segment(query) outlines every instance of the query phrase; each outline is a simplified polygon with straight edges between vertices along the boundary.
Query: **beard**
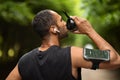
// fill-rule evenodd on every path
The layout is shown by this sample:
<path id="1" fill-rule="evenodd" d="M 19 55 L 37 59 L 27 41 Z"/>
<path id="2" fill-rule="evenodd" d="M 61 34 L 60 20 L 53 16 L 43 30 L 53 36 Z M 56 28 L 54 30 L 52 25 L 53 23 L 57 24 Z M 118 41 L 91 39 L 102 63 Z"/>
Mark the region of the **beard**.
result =
<path id="1" fill-rule="evenodd" d="M 59 35 L 59 39 L 62 39 L 68 37 L 68 30 L 65 28 L 59 28 L 60 32 Z"/>

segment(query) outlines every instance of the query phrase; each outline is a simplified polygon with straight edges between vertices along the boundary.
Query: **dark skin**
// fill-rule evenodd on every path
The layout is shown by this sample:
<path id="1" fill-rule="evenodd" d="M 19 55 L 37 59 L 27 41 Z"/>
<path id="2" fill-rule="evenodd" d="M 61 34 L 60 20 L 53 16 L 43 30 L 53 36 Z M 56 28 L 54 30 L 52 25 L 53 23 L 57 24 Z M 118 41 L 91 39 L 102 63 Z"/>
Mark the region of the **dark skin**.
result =
<path id="1" fill-rule="evenodd" d="M 77 26 L 77 30 L 72 32 L 74 34 L 83 34 L 88 36 L 96 45 L 100 50 L 110 50 L 110 62 L 104 62 L 100 63 L 99 68 L 102 69 L 115 69 L 120 67 L 120 57 L 115 49 L 106 41 L 94 30 L 89 22 L 85 19 L 74 16 L 72 16 L 72 18 L 75 22 Z M 65 21 L 63 21 L 61 16 L 55 12 L 54 11 L 50 11 L 56 20 L 57 21 L 57 25 L 51 25 L 49 30 L 49 34 L 47 35 L 43 38 L 41 46 L 39 48 L 40 51 L 44 51 L 48 49 L 50 47 L 54 45 L 59 46 L 60 46 L 59 40 L 62 38 L 66 37 L 68 30 L 66 29 L 66 25 Z M 85 60 L 83 57 L 83 48 L 72 46 L 71 49 L 71 54 L 72 70 L 72 74 L 76 79 L 78 75 L 77 74 L 77 70 L 80 66 L 82 68 L 86 68 L 90 69 L 92 66 L 92 62 L 90 61 Z M 22 80 L 18 70 L 18 65 L 16 65 L 16 66 L 11 72 L 6 79 L 7 80 Z"/>

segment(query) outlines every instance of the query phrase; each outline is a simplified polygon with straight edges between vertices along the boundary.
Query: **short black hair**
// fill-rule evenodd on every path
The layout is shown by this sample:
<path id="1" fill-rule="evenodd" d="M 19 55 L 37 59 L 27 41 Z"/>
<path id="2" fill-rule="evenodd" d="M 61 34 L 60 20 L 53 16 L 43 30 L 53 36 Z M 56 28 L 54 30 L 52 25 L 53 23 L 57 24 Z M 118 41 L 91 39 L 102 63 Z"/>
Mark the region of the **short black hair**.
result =
<path id="1" fill-rule="evenodd" d="M 55 20 L 51 12 L 49 12 L 53 10 L 45 9 L 47 10 L 43 10 L 37 13 L 34 18 L 32 22 L 33 29 L 39 34 L 42 39 L 45 35 L 49 34 L 48 33 L 50 28 L 50 26 L 55 24 Z"/>

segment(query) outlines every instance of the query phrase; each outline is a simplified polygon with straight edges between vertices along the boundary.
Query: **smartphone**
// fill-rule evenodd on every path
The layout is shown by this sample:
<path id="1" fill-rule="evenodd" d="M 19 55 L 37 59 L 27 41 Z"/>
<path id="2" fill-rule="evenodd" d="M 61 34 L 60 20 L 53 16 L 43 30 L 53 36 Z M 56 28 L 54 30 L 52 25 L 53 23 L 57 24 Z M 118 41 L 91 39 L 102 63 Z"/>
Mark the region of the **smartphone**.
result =
<path id="1" fill-rule="evenodd" d="M 104 50 L 90 49 L 84 48 L 84 55 L 83 55 L 85 59 L 90 60 L 95 60 L 106 61 L 110 61 L 110 50 Z"/>

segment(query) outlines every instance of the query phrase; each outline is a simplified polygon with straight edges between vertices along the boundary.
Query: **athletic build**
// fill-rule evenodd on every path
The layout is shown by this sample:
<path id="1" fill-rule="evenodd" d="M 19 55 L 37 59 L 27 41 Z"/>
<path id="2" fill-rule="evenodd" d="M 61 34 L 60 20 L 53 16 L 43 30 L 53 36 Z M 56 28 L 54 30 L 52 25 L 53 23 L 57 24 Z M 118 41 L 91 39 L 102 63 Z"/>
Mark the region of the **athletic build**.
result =
<path id="1" fill-rule="evenodd" d="M 79 76 L 78 71 L 79 68 L 86 68 L 91 69 L 92 65 L 92 62 L 84 59 L 83 56 L 83 48 L 73 46 L 65 48 L 60 48 L 60 42 L 59 44 L 60 39 L 65 38 L 67 35 L 68 31 L 66 28 L 66 22 L 62 20 L 62 18 L 59 14 L 54 11 L 50 10 L 42 10 L 34 17 L 33 22 L 33 26 L 35 30 L 40 36 L 42 39 L 42 43 L 40 47 L 36 49 L 31 52 L 28 53 L 23 56 L 28 56 L 34 53 L 35 50 L 35 53 L 36 55 L 38 51 L 39 53 L 39 55 L 45 55 L 46 51 L 47 53 L 46 55 L 52 54 L 55 55 L 51 57 L 51 58 L 55 56 L 56 54 L 57 59 L 56 58 L 51 59 L 47 55 L 47 60 L 45 60 L 44 64 L 49 65 L 54 65 L 54 62 L 54 61 L 58 61 L 59 63 L 59 60 L 62 67 L 63 64 L 70 63 L 71 63 L 69 67 L 67 67 L 71 69 L 71 72 L 73 79 L 71 78 L 65 78 L 66 77 L 70 77 L 69 74 L 67 74 L 61 73 L 63 74 L 65 74 L 60 77 L 60 80 L 70 80 L 68 79 L 75 80 L 75 79 L 77 80 Z M 120 67 L 120 57 L 114 48 L 106 41 L 93 29 L 91 25 L 86 19 L 80 18 L 76 16 L 72 16 L 71 18 L 73 19 L 77 27 L 77 30 L 73 31 L 70 31 L 74 34 L 84 34 L 88 36 L 96 45 L 99 49 L 100 50 L 110 50 L 110 61 L 108 62 L 102 62 L 99 64 L 99 68 L 102 69 L 115 69 Z M 23 73 L 20 73 L 23 71 L 21 71 L 22 69 L 20 65 L 21 65 L 21 61 L 24 63 L 25 60 L 24 60 L 21 58 L 16 66 L 11 72 L 6 79 L 7 80 L 23 80 L 25 79 Z M 47 71 L 48 71 L 51 69 L 53 68 L 49 66 L 47 66 L 45 69 L 41 68 L 41 70 L 39 70 L 42 76 L 45 72 L 45 70 L 46 70 L 46 75 L 44 76 L 50 76 Z M 57 76 L 52 76 L 48 78 L 50 79 L 49 80 L 59 80 Z M 26 59 L 27 60 L 33 61 L 34 58 L 28 59 L 30 60 Z M 55 65 L 58 65 L 55 67 L 59 67 L 59 66 L 60 65 L 56 63 Z M 30 65 L 26 67 L 26 71 L 28 69 Z M 63 68 L 67 69 L 68 68 L 64 67 L 59 70 L 63 70 Z M 62 59 L 59 59 L 59 57 L 63 57 L 63 61 Z M 51 72 L 52 75 L 55 72 Z M 64 58 L 65 60 L 66 63 L 64 63 Z M 47 79 L 42 78 L 44 79 L 42 80 L 47 80 Z M 37 64 L 34 64 L 33 62 L 33 64 L 37 66 Z M 42 63 L 38 64 L 40 65 L 41 64 L 42 66 Z M 58 53 L 61 55 L 57 55 Z M 58 71 L 58 73 L 60 72 L 62 71 Z M 50 62 L 49 63 L 49 58 L 50 60 Z M 68 54 L 68 55 L 66 54 L 67 52 Z M 50 69 L 48 70 L 48 67 Z M 56 71 L 58 70 L 56 69 L 55 69 Z M 34 72 L 34 67 L 33 70 Z M 29 74 L 31 75 L 30 72 Z M 62 76 L 63 78 L 61 78 Z M 31 80 L 33 80 L 32 78 Z M 71 68 L 70 67 L 71 65 Z"/>

